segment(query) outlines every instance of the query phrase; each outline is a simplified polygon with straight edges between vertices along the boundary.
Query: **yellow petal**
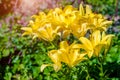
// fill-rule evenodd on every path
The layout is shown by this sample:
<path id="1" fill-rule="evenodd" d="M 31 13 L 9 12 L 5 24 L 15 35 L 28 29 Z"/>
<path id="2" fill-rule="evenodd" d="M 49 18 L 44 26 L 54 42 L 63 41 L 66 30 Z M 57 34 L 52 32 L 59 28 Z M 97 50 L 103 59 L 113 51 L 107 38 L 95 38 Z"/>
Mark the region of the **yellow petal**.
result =
<path id="1" fill-rule="evenodd" d="M 52 66 L 49 64 L 42 64 L 41 68 L 40 69 L 41 72 L 43 72 L 43 70 L 48 66 Z"/>
<path id="2" fill-rule="evenodd" d="M 77 44 L 73 43 L 69 46 L 74 49 L 79 49 L 83 47 L 81 44 Z"/>
<path id="3" fill-rule="evenodd" d="M 90 59 L 93 55 L 94 51 L 87 51 L 87 54 Z"/>
<path id="4" fill-rule="evenodd" d="M 24 32 L 22 35 L 23 36 L 32 34 L 28 32 Z"/>
<path id="5" fill-rule="evenodd" d="M 52 66 L 54 67 L 54 69 L 56 72 L 61 69 L 61 63 L 60 56 L 60 52 L 57 50 L 52 50 L 48 52 L 48 55 L 50 58 L 54 63 Z"/>
<path id="6" fill-rule="evenodd" d="M 80 16 L 84 16 L 84 9 L 82 4 L 80 4 L 79 9 Z"/>
<path id="7" fill-rule="evenodd" d="M 61 63 L 59 58 L 59 54 L 58 50 L 52 50 L 48 52 L 48 55 L 55 64 Z"/>
<path id="8" fill-rule="evenodd" d="M 102 34 L 102 38 L 106 36 L 105 31 L 103 31 Z"/>
<path id="9" fill-rule="evenodd" d="M 53 64 L 53 67 L 56 72 L 58 72 L 61 68 L 61 64 Z"/>
<path id="10" fill-rule="evenodd" d="M 101 40 L 101 34 L 99 30 L 98 30 L 94 32 L 93 32 L 91 37 L 93 37 L 89 40 L 91 40 L 93 45 L 95 46 L 99 44 Z"/>
<path id="11" fill-rule="evenodd" d="M 31 35 L 33 32 L 31 28 L 29 27 L 22 27 L 24 28 L 20 28 L 25 31 L 22 35 L 22 36 L 27 35 Z"/>
<path id="12" fill-rule="evenodd" d="M 105 21 L 100 24 L 101 28 L 103 26 L 112 24 L 112 21 Z"/>
<path id="13" fill-rule="evenodd" d="M 62 37 L 65 38 L 70 35 L 71 31 L 69 30 L 64 30 L 63 33 Z"/>
<path id="14" fill-rule="evenodd" d="M 106 56 L 106 54 L 110 48 L 112 44 L 111 45 L 112 37 L 108 39 L 107 42 L 107 47 L 106 45 L 104 53 Z"/>
<path id="15" fill-rule="evenodd" d="M 75 65 L 74 62 L 77 60 L 79 54 L 79 50 L 78 49 L 74 50 L 74 49 L 72 49 L 70 50 L 69 57 L 70 57 L 70 62 L 69 62 L 69 66 L 72 67 Z M 77 64 L 77 63 L 76 63 Z"/>
<path id="16" fill-rule="evenodd" d="M 60 14 L 61 12 L 62 14 L 62 9 L 60 8 L 55 8 L 55 12 Z"/>
<path id="17" fill-rule="evenodd" d="M 75 62 L 74 61 L 74 65 L 75 65 L 84 60 L 88 58 L 83 57 L 87 54 L 85 53 L 80 54 L 82 53 L 80 53 L 77 58 Z"/>
<path id="18" fill-rule="evenodd" d="M 68 41 L 63 41 L 61 42 L 60 43 L 60 49 L 67 49 L 69 46 L 67 42 Z"/>
<path id="19" fill-rule="evenodd" d="M 85 49 L 89 50 L 93 50 L 93 47 L 91 41 L 90 43 L 90 39 L 89 41 L 88 39 L 84 37 L 80 37 L 79 39 L 82 43 Z"/>
<path id="20" fill-rule="evenodd" d="M 69 49 L 64 50 L 66 49 L 62 50 L 64 49 L 60 49 L 59 52 L 61 53 L 60 56 L 60 60 L 65 63 L 69 65 L 70 63 L 69 53 Z"/>
<path id="21" fill-rule="evenodd" d="M 46 27 L 45 28 L 50 38 L 51 36 L 52 38 L 52 33 L 54 33 L 53 28 L 52 30 L 51 24 L 46 24 Z"/>
<path id="22" fill-rule="evenodd" d="M 101 49 L 106 45 L 102 44 L 97 45 L 94 49 L 94 53 L 96 57 L 100 57 L 99 56 Z"/>
<path id="23" fill-rule="evenodd" d="M 24 27 L 20 29 L 23 30 L 27 32 L 31 32 L 32 34 L 32 28 L 28 27 Z"/>
<path id="24" fill-rule="evenodd" d="M 102 38 L 101 43 L 103 43 L 107 41 L 107 39 L 108 39 L 114 36 L 115 35 L 110 34 L 112 35 L 107 35 Z"/>
<path id="25" fill-rule="evenodd" d="M 38 36 L 44 40 L 47 41 L 49 41 L 49 36 L 46 30 L 42 28 L 40 28 L 39 31 L 39 35 Z"/>
<path id="26" fill-rule="evenodd" d="M 91 9 L 89 5 L 86 5 L 86 14 L 91 14 L 92 13 Z"/>
<path id="27" fill-rule="evenodd" d="M 63 12 L 64 10 L 65 14 L 71 14 L 71 13 L 73 9 L 72 5 L 68 5 L 64 8 Z"/>

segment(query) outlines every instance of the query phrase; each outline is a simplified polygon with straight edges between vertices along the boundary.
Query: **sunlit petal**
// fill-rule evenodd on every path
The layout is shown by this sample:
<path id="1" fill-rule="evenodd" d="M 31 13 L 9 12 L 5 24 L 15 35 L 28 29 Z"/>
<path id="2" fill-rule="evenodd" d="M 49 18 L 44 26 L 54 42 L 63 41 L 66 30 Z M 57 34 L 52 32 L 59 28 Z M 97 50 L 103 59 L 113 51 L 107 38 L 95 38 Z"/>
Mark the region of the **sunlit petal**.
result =
<path id="1" fill-rule="evenodd" d="M 79 39 L 82 43 L 85 48 L 89 50 L 93 50 L 93 47 L 91 43 L 88 39 L 84 37 L 80 37 Z"/>
<path id="2" fill-rule="evenodd" d="M 80 4 L 79 9 L 80 16 L 84 16 L 84 9 L 82 4 Z"/>

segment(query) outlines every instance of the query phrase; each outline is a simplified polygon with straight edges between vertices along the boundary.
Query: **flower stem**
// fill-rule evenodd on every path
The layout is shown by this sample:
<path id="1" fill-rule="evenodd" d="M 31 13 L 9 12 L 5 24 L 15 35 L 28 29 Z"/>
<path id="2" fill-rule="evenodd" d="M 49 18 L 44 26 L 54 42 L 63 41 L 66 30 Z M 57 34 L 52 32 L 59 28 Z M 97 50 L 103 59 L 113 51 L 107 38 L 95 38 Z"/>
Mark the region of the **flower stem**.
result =
<path id="1" fill-rule="evenodd" d="M 103 68 L 103 61 L 105 60 L 101 60 L 99 57 L 98 61 L 100 73 L 99 72 L 100 80 L 104 80 L 105 78 L 105 76 Z"/>
<path id="2" fill-rule="evenodd" d="M 86 74 L 87 72 L 86 80 L 89 80 L 90 78 L 89 70 L 89 66 L 90 60 L 88 60 L 86 67 Z"/>
<path id="3" fill-rule="evenodd" d="M 55 44 L 54 46 L 53 42 L 48 43 L 51 45 L 46 49 L 49 49 L 50 50 L 55 48 Z"/>
<path id="4" fill-rule="evenodd" d="M 66 76 L 66 80 L 71 80 L 71 71 L 70 67 L 67 67 Z"/>

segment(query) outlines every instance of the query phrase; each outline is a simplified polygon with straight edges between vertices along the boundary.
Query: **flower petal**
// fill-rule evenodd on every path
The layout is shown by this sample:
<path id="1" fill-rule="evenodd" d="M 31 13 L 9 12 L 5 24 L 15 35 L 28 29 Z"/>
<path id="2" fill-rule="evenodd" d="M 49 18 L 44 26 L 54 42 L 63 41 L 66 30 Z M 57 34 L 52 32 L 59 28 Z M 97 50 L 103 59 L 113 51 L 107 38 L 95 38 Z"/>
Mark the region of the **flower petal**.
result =
<path id="1" fill-rule="evenodd" d="M 90 39 L 89 41 L 88 39 L 84 37 L 80 37 L 79 39 L 82 43 L 85 49 L 89 50 L 93 50 L 93 46 L 91 42 L 90 43 Z"/>

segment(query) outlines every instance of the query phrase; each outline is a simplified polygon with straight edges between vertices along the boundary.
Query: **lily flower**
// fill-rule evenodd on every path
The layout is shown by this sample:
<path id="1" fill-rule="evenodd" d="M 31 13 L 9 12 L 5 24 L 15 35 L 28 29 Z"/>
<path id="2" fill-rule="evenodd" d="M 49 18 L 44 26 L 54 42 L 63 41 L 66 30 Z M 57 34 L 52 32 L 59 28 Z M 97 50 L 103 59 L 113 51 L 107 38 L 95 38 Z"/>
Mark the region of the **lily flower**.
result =
<path id="1" fill-rule="evenodd" d="M 38 29 L 38 38 L 40 38 L 46 41 L 53 41 L 56 36 L 57 34 L 58 36 L 58 32 L 57 32 L 59 28 L 58 26 L 55 30 L 54 30 L 51 25 L 52 24 L 47 24 L 43 27 Z"/>
<path id="2" fill-rule="evenodd" d="M 91 18 L 89 18 L 89 25 L 88 25 L 92 31 L 92 32 L 96 30 L 105 31 L 106 31 L 109 25 L 112 24 L 112 21 L 108 21 L 104 18 L 100 18 L 99 15 L 97 15 Z M 101 14 L 101 16 L 102 16 L 102 15 Z"/>
<path id="3" fill-rule="evenodd" d="M 88 57 L 91 58 L 93 54 L 98 57 L 102 48 L 105 48 L 107 51 L 108 47 L 109 46 L 110 46 L 111 38 L 115 35 L 105 35 L 105 34 L 103 31 L 101 35 L 101 33 L 98 29 L 97 31 L 93 32 L 91 36 L 90 35 L 90 39 L 89 39 L 85 37 L 80 37 L 79 40 L 81 41 L 83 48 L 84 49 L 85 49 L 88 54 Z M 107 47 L 105 47 L 106 45 Z"/>
<path id="4" fill-rule="evenodd" d="M 113 23 L 112 22 L 112 21 L 105 20 L 107 19 L 100 14 L 97 14 L 93 13 L 89 5 L 86 5 L 86 6 L 85 10 L 82 5 L 83 4 L 80 4 L 79 9 L 79 13 L 77 14 L 81 15 L 79 17 L 81 21 L 81 18 L 83 22 L 82 23 L 86 23 L 84 22 L 88 23 L 88 26 L 91 31 L 92 29 L 92 32 L 96 30 L 106 31 L 108 26 Z M 78 18 L 78 20 L 79 20 L 79 19 Z M 83 21 L 83 20 L 84 20 L 85 21 Z"/>
<path id="5" fill-rule="evenodd" d="M 59 51 L 55 50 L 51 50 L 53 51 L 50 51 L 48 55 L 53 62 L 55 64 L 43 64 L 41 67 L 41 72 L 48 66 L 53 66 L 53 67 L 56 72 L 60 70 L 62 66 L 59 56 Z"/>
<path id="6" fill-rule="evenodd" d="M 60 58 L 61 62 L 66 63 L 69 67 L 73 67 L 74 66 L 80 62 L 86 59 L 84 56 L 87 54 L 83 53 L 80 53 L 80 51 L 81 45 L 79 44 L 72 43 L 71 45 L 67 45 L 69 44 L 65 41 L 62 41 L 60 44 L 60 50 L 59 48 L 60 54 Z"/>
<path id="7" fill-rule="evenodd" d="M 60 49 L 56 50 L 52 50 L 48 52 L 48 55 L 53 62 L 55 64 L 53 66 L 55 71 L 58 71 L 61 67 L 61 62 L 62 62 L 68 65 L 70 68 L 75 66 L 76 65 L 80 62 L 86 59 L 85 57 L 86 53 L 80 53 L 81 44 L 80 46 L 80 44 L 76 44 L 74 43 L 70 45 L 65 41 L 61 41 L 63 42 L 60 42 Z M 42 66 L 42 71 L 44 67 L 45 66 Z"/>
<path id="8" fill-rule="evenodd" d="M 42 12 L 40 13 L 38 14 L 40 15 L 35 15 L 31 17 L 34 18 L 34 21 L 32 20 L 29 21 L 28 27 L 22 27 L 21 29 L 25 31 L 22 35 L 24 36 L 25 35 L 32 35 L 33 37 L 33 39 L 37 37 L 38 37 L 38 29 L 42 27 L 47 23 L 48 23 L 48 20 L 46 18 L 46 14 Z"/>
<path id="9" fill-rule="evenodd" d="M 38 33 L 36 32 L 38 32 L 36 27 L 22 27 L 22 28 L 20 29 L 25 31 L 22 35 L 22 36 L 26 35 L 30 35 L 33 36 L 33 39 L 37 37 L 38 37 Z M 29 25 L 33 25 L 34 26 L 34 22 L 32 21 L 31 20 Z M 35 28 L 36 28 L 36 29 L 35 30 Z"/>
<path id="10" fill-rule="evenodd" d="M 80 23 L 82 24 L 71 26 L 70 28 L 71 32 L 75 37 L 79 38 L 85 36 L 89 28 L 87 27 L 87 23 Z M 75 27 L 74 28 L 74 26 L 75 26 Z"/>

